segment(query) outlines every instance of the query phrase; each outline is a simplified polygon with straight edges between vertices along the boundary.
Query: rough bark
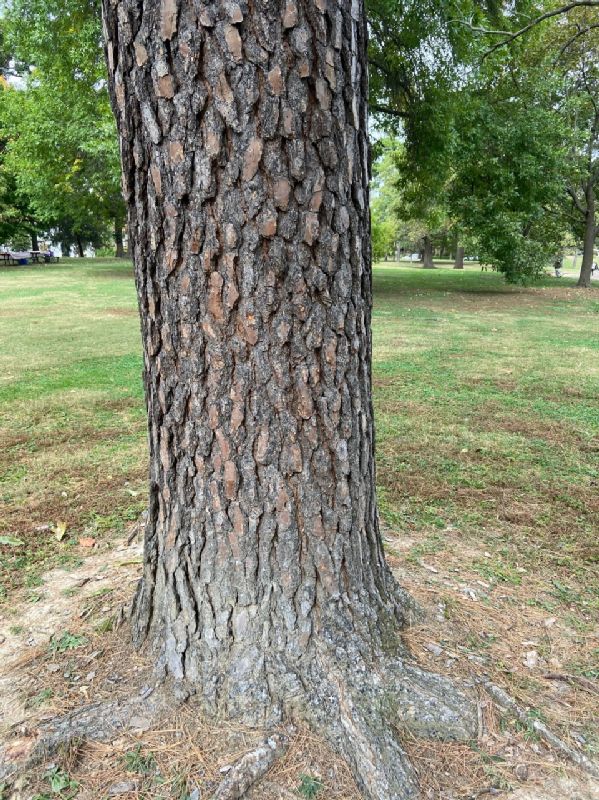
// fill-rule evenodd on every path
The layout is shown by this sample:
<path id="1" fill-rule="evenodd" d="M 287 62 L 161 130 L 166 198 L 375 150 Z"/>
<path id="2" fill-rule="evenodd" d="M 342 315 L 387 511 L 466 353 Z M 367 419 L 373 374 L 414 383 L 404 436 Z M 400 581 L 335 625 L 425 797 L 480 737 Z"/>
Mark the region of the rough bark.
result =
<path id="1" fill-rule="evenodd" d="M 425 236 L 423 240 L 422 265 L 424 269 L 434 269 L 435 265 L 433 259 L 433 252 L 432 241 L 429 236 Z"/>
<path id="2" fill-rule="evenodd" d="M 325 734 L 348 759 L 369 798 L 414 798 L 415 777 L 386 721 L 399 695 L 415 713 L 396 716 L 408 727 L 423 725 L 431 735 L 472 736 L 476 717 L 465 697 L 443 680 L 410 668 L 396 630 L 414 614 L 414 603 L 395 582 L 384 560 L 374 494 L 373 419 L 370 395 L 371 297 L 368 197 L 366 26 L 361 0 L 199 4 L 178 0 L 104 0 L 105 36 L 112 98 L 121 138 L 123 180 L 142 323 L 150 452 L 150 496 L 143 575 L 133 608 L 134 638 L 156 648 L 159 670 L 193 686 L 204 710 L 265 727 L 297 715 Z"/>
<path id="3" fill-rule="evenodd" d="M 441 238 L 439 245 L 439 258 L 444 259 L 450 258 L 450 242 L 447 233 L 444 233 Z"/>
<path id="4" fill-rule="evenodd" d="M 118 218 L 115 218 L 114 223 L 115 256 L 117 258 L 124 258 L 125 254 L 123 241 L 123 237 L 122 220 Z"/>
<path id="5" fill-rule="evenodd" d="M 76 244 L 79 256 L 79 257 L 83 258 L 85 254 L 84 252 L 84 248 L 82 240 L 78 237 L 76 239 Z"/>
<path id="6" fill-rule="evenodd" d="M 456 249 L 456 253 L 454 263 L 454 269 L 464 269 L 464 257 L 465 251 L 464 247 L 458 245 Z"/>
<path id="7" fill-rule="evenodd" d="M 36 251 L 39 250 L 39 245 L 37 233 L 38 232 L 32 231 L 30 235 L 31 235 L 31 242 L 32 250 Z"/>
<path id="8" fill-rule="evenodd" d="M 450 253 L 450 258 L 455 260 L 459 243 L 459 235 L 457 230 L 454 230 L 451 236 Z"/>
<path id="9" fill-rule="evenodd" d="M 595 218 L 596 206 L 596 202 L 593 184 L 589 181 L 586 188 L 585 195 L 585 221 L 582 259 L 580 272 L 577 286 L 584 288 L 589 288 L 591 284 L 592 268 L 594 257 L 594 251 L 595 241 L 597 234 L 597 227 Z"/>

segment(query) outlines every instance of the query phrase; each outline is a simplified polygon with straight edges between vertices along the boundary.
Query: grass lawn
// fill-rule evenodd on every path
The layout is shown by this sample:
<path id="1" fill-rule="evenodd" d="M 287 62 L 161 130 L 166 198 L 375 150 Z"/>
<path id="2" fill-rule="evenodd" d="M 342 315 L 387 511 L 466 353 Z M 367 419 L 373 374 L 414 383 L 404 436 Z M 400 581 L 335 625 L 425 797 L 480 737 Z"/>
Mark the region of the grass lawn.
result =
<path id="1" fill-rule="evenodd" d="M 0 547 L 0 582 L 5 592 L 12 586 L 23 582 L 34 587 L 41 562 L 51 555 L 67 562 L 80 556 L 78 541 L 82 534 L 101 537 L 137 517 L 144 506 L 146 451 L 139 327 L 132 269 L 126 262 L 72 261 L 54 266 L 9 268 L 0 270 L 0 422 L 0 536 L 12 536 L 25 544 Z M 66 524 L 66 537 L 59 543 L 52 528 Z"/>
<path id="2" fill-rule="evenodd" d="M 416 657 L 430 669 L 471 677 L 474 671 L 487 674 L 575 746 L 599 755 L 599 736 L 594 721 L 597 694 L 588 682 L 599 678 L 599 553 L 599 286 L 579 291 L 570 278 L 549 278 L 533 288 L 508 287 L 497 274 L 476 269 L 425 271 L 407 264 L 375 267 L 373 380 L 376 418 L 379 499 L 388 557 L 403 583 L 431 613 L 405 635 Z M 52 563 L 75 564 L 89 552 L 79 538 L 94 539 L 96 550 L 111 547 L 113 538 L 144 510 L 146 450 L 139 327 L 131 266 L 124 262 L 75 260 L 57 266 L 0 269 L 0 601 L 19 594 L 21 603 L 37 602 L 44 592 L 39 574 Z M 512 767 L 500 765 L 507 745 L 514 763 L 528 752 L 529 764 L 539 764 L 533 730 L 501 720 L 487 737 L 485 754 L 461 744 L 433 752 L 419 743 L 412 755 L 431 779 L 456 778 L 455 763 L 472 763 L 462 781 L 505 788 L 513 783 Z M 570 683 L 557 685 L 546 673 L 564 674 Z M 71 692 L 79 704 L 78 683 Z"/>
<path id="3" fill-rule="evenodd" d="M 507 570 L 530 559 L 549 561 L 557 576 L 586 579 L 586 569 L 596 561 L 599 499 L 599 290 L 575 290 L 569 281 L 557 283 L 552 277 L 533 289 L 509 288 L 493 273 L 412 270 L 387 266 L 376 269 L 376 299 L 373 317 L 375 402 L 378 426 L 378 463 L 383 515 L 394 527 L 438 540 L 438 531 L 450 525 L 483 538 L 498 536 L 498 530 L 509 529 L 505 539 Z M 593 588 L 585 588 L 591 600 Z"/>
<path id="4" fill-rule="evenodd" d="M 425 271 L 405 265 L 379 265 L 375 270 L 375 306 L 373 315 L 375 403 L 378 427 L 378 462 L 382 517 L 386 523 L 418 538 L 420 550 L 441 547 L 447 525 L 485 541 L 501 537 L 505 579 L 515 579 L 517 565 L 544 562 L 565 585 L 574 582 L 588 603 L 597 603 L 596 587 L 586 574 L 596 565 L 599 490 L 599 290 L 577 291 L 571 281 L 550 279 L 535 289 L 508 288 L 498 275 L 471 269 Z M 1 534 L 25 543 L 0 547 L 3 591 L 24 580 L 35 583 L 38 564 L 51 554 L 63 559 L 78 558 L 80 534 L 101 538 L 137 516 L 144 506 L 146 453 L 139 329 L 131 266 L 122 261 L 73 261 L 51 267 L 9 268 L 0 271 L 0 432 L 3 444 L 0 465 Z M 68 535 L 59 543 L 53 528 L 65 523 Z M 479 568 L 484 575 L 495 568 L 486 563 Z"/>

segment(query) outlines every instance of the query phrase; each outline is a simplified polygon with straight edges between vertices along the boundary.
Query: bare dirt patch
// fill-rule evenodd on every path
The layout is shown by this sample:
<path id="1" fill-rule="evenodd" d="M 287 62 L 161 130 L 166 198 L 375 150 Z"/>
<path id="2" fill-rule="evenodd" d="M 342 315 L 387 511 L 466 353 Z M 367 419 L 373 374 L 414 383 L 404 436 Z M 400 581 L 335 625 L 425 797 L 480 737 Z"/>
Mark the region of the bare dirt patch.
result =
<path id="1" fill-rule="evenodd" d="M 98 681 L 102 676 L 95 668 L 95 664 L 107 665 L 108 661 L 98 658 L 116 652 L 120 637 L 105 638 L 96 629 L 103 621 L 115 617 L 121 604 L 129 600 L 139 573 L 141 558 L 141 545 L 122 543 L 111 549 L 87 558 L 75 569 L 54 569 L 44 575 L 34 603 L 18 595 L 10 605 L 0 606 L 0 654 L 2 661 L 0 676 L 0 732 L 4 734 L 24 719 L 30 720 L 47 713 L 49 709 L 64 710 L 79 704 L 98 692 Z M 87 680 L 80 673 L 84 666 L 89 666 Z M 47 700 L 36 701 L 41 692 Z"/>

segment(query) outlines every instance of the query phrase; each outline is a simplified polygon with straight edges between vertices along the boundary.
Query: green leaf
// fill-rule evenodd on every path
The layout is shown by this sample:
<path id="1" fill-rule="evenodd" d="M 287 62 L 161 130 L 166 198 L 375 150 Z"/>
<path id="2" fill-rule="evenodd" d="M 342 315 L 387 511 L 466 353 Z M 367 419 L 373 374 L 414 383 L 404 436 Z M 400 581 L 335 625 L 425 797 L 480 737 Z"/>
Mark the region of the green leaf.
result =
<path id="1" fill-rule="evenodd" d="M 16 546 L 20 546 L 24 544 L 24 542 L 16 537 L 8 536 L 0 536 L 0 545 Z"/>

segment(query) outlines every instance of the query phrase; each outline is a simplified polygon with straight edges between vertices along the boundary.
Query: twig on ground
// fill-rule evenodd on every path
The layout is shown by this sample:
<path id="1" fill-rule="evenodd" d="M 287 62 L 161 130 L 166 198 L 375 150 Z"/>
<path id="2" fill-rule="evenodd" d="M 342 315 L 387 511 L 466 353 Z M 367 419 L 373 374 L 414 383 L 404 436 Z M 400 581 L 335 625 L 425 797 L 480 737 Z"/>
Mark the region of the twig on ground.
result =
<path id="1" fill-rule="evenodd" d="M 578 686 L 588 692 L 595 695 L 599 695 L 599 687 L 595 685 L 592 681 L 582 676 L 579 676 L 562 673 L 548 673 L 543 675 L 543 678 L 550 680 L 563 681 Z"/>

